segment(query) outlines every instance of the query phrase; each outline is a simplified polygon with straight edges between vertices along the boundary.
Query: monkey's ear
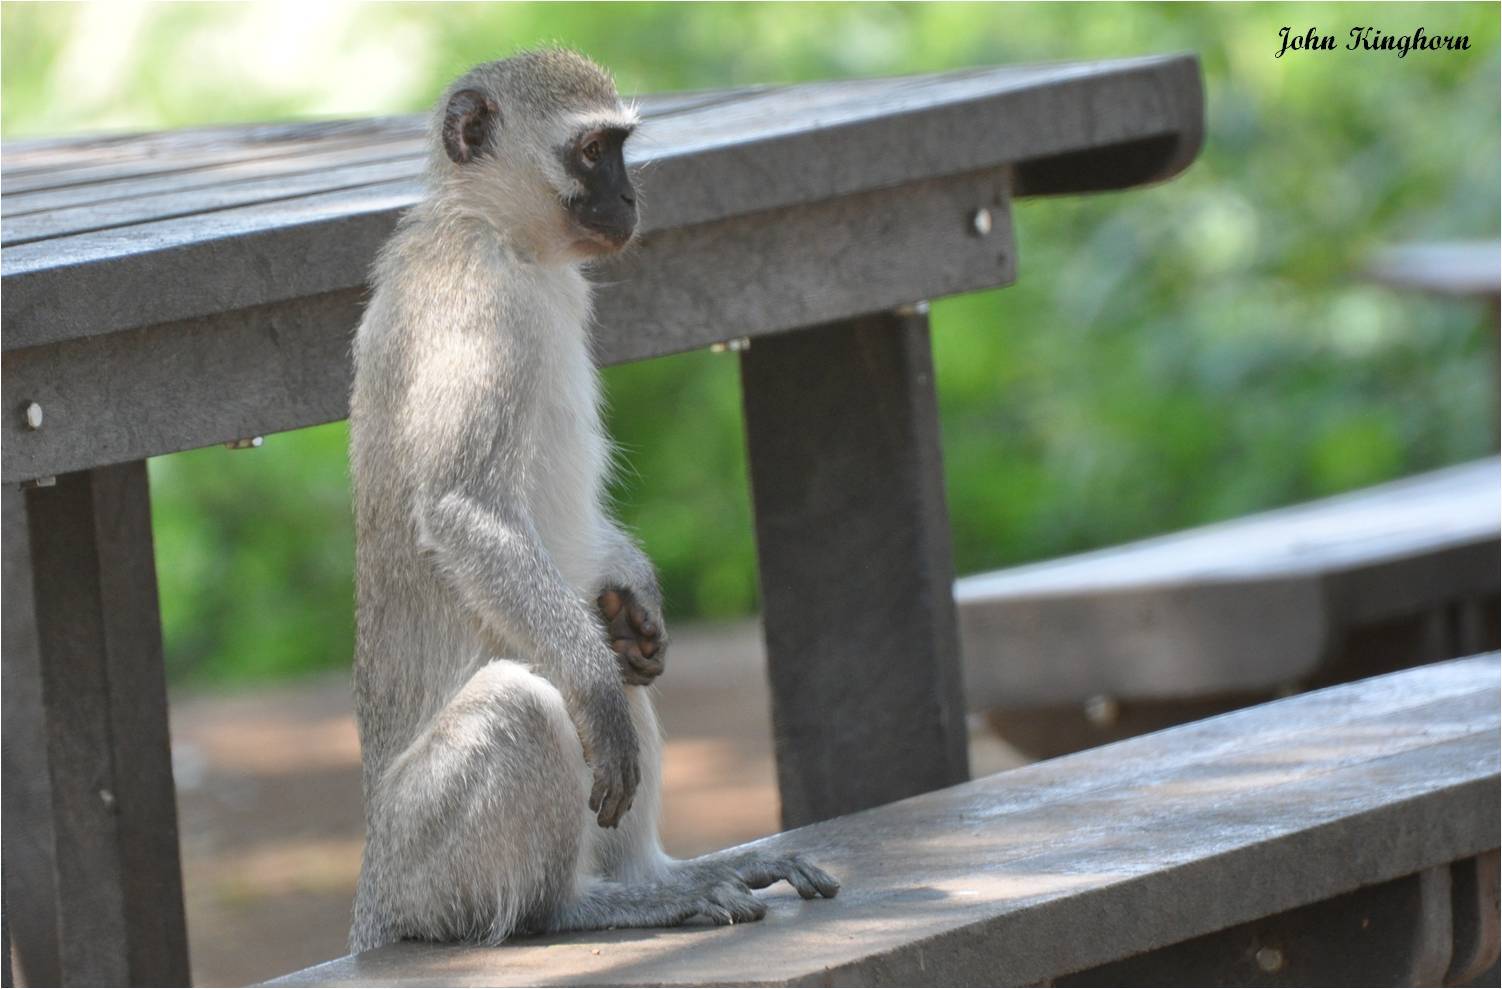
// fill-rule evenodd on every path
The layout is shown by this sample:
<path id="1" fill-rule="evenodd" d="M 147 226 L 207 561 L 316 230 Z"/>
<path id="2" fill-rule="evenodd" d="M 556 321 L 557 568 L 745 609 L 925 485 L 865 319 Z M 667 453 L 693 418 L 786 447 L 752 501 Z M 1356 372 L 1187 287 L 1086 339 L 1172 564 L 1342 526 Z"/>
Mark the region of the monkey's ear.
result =
<path id="1" fill-rule="evenodd" d="M 501 124 L 501 112 L 495 100 L 476 90 L 464 89 L 453 94 L 446 105 L 442 131 L 443 142 L 448 157 L 457 164 L 467 163 L 483 151 L 493 132 Z"/>

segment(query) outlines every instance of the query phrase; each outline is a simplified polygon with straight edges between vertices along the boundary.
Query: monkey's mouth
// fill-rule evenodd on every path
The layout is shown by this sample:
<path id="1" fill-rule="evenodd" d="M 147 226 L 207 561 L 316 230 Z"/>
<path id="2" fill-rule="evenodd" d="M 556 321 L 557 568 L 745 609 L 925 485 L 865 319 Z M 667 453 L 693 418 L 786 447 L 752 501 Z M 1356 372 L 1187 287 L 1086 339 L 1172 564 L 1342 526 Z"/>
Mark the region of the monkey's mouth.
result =
<path id="1" fill-rule="evenodd" d="M 630 242 L 634 234 L 634 226 L 591 224 L 576 220 L 575 225 L 579 237 L 577 243 L 579 247 L 591 253 L 601 254 L 619 251 Z"/>

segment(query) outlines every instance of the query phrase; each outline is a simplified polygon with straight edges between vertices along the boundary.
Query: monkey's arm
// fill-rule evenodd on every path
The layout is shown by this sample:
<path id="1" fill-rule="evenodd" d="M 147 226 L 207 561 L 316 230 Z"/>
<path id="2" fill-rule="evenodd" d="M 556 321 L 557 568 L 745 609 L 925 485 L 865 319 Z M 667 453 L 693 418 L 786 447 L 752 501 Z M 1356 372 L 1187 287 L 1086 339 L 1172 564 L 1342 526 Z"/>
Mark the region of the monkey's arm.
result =
<path id="1" fill-rule="evenodd" d="M 606 634 L 626 682 L 635 685 L 649 685 L 664 671 L 668 638 L 663 617 L 663 601 L 655 568 L 641 547 L 617 524 L 611 522 L 608 535 L 608 549 L 604 574 L 597 588 L 597 605 L 606 626 Z"/>
<path id="2" fill-rule="evenodd" d="M 595 775 L 590 804 L 602 826 L 614 826 L 630 807 L 639 780 L 638 743 L 615 659 L 602 636 L 599 623 L 565 582 L 546 553 L 529 518 L 513 504 L 484 502 L 458 488 L 426 500 L 420 512 L 425 543 L 441 572 L 470 611 L 498 638 L 523 645 L 536 671 L 557 686 L 569 708 Z"/>
<path id="3" fill-rule="evenodd" d="M 639 778 L 637 739 L 616 660 L 588 603 L 566 582 L 542 542 L 519 487 L 528 435 L 529 382 L 536 379 L 536 349 L 496 331 L 498 313 L 506 310 L 498 288 L 476 279 L 438 305 L 414 306 L 407 313 L 426 345 L 414 359 L 402 393 L 408 469 L 415 476 L 413 513 L 421 542 L 439 575 L 478 624 L 497 639 L 520 647 L 534 670 L 558 687 L 577 727 L 595 776 L 590 802 L 603 826 L 613 826 L 629 808 Z"/>

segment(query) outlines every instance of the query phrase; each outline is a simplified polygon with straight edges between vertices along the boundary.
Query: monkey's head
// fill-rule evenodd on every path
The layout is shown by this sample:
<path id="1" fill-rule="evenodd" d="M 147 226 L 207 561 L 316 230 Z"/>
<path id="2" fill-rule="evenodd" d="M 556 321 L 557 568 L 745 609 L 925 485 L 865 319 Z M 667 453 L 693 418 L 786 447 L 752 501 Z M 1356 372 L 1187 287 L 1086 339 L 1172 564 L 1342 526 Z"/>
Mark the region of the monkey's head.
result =
<path id="1" fill-rule="evenodd" d="M 630 241 L 637 224 L 636 194 L 624 161 L 623 146 L 639 120 L 634 109 L 623 105 L 607 71 L 573 51 L 553 48 L 531 51 L 474 68 L 450 87 L 436 113 L 434 128 L 441 157 L 434 155 L 441 195 L 497 225 L 541 257 L 575 260 L 618 251 Z"/>

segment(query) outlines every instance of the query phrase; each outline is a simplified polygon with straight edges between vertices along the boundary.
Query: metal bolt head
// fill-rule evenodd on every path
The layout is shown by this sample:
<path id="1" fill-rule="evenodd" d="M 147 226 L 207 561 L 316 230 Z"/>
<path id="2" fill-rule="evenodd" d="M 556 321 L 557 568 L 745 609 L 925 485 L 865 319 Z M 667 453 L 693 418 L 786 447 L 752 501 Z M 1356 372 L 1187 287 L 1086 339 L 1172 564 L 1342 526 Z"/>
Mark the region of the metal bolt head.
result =
<path id="1" fill-rule="evenodd" d="M 106 788 L 99 789 L 98 795 L 103 805 L 108 809 L 113 809 L 115 802 L 115 796 L 112 791 Z"/>
<path id="2" fill-rule="evenodd" d="M 971 222 L 972 230 L 977 236 L 986 237 L 991 233 L 993 226 L 993 220 L 991 212 L 988 208 L 983 207 L 976 210 L 972 215 Z"/>
<path id="3" fill-rule="evenodd" d="M 44 420 L 43 408 L 36 401 L 29 401 L 24 407 L 23 414 L 26 427 L 33 431 L 38 430 L 42 427 Z"/>
<path id="4" fill-rule="evenodd" d="M 1089 723 L 1097 727 L 1105 728 L 1115 724 L 1120 716 L 1120 710 L 1118 702 L 1109 696 L 1098 695 L 1088 698 L 1084 706 L 1084 712 Z"/>
<path id="5" fill-rule="evenodd" d="M 1255 954 L 1255 960 L 1259 969 L 1266 973 L 1274 973 L 1282 969 L 1284 965 L 1284 956 L 1281 950 L 1275 947 L 1266 946 L 1259 949 Z"/>

